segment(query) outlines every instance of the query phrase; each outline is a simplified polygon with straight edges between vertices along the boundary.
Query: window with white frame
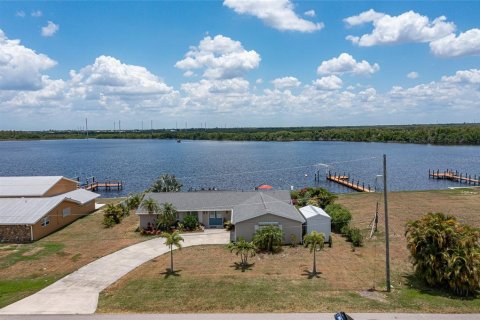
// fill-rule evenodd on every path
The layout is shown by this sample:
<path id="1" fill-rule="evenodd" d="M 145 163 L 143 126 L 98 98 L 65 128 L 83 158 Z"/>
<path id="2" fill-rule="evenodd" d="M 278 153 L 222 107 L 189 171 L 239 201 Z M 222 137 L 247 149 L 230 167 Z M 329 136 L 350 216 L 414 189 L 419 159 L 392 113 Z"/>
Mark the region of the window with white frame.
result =
<path id="1" fill-rule="evenodd" d="M 45 227 L 50 223 L 50 219 L 49 216 L 45 216 L 47 217 L 42 218 L 41 222 L 41 226 L 44 227 Z"/>
<path id="2" fill-rule="evenodd" d="M 71 213 L 71 208 L 69 207 L 65 208 L 62 211 L 62 217 L 64 217 L 64 218 L 70 215 Z"/>
<path id="3" fill-rule="evenodd" d="M 275 226 L 280 228 L 281 231 L 282 229 L 282 225 L 278 222 L 258 222 L 258 224 L 254 226 L 254 228 L 255 232 L 260 229 L 266 226 Z"/>

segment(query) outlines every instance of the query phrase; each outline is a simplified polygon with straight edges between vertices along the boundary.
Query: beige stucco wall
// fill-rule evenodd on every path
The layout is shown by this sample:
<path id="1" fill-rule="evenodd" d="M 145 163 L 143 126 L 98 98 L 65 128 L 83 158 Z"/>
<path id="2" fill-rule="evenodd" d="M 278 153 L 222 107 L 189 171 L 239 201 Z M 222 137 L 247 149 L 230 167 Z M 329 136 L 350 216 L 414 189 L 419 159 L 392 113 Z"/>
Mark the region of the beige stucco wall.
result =
<path id="1" fill-rule="evenodd" d="M 282 226 L 283 236 L 283 240 L 285 244 L 289 244 L 291 241 L 291 235 L 294 234 L 300 242 L 302 238 L 302 223 L 298 221 L 293 220 L 277 216 L 271 214 L 267 214 L 261 216 L 237 223 L 235 225 L 235 236 L 237 240 L 240 237 L 244 238 L 247 241 L 251 241 L 255 232 L 255 226 L 260 222 L 277 222 Z"/>
<path id="2" fill-rule="evenodd" d="M 82 206 L 65 200 L 61 203 L 46 215 L 43 217 L 49 216 L 50 218 L 50 222 L 47 226 L 43 227 L 41 225 L 43 218 L 33 225 L 33 237 L 35 241 L 47 235 L 72 222 L 85 215 L 89 214 L 95 210 L 95 199 Z M 68 207 L 72 208 L 69 216 L 63 217 L 63 209 Z"/>
<path id="3" fill-rule="evenodd" d="M 44 196 L 48 197 L 57 195 L 68 192 L 73 191 L 77 189 L 77 183 L 74 181 L 69 180 L 64 178 L 63 178 L 59 181 L 50 189 L 47 192 Z"/>

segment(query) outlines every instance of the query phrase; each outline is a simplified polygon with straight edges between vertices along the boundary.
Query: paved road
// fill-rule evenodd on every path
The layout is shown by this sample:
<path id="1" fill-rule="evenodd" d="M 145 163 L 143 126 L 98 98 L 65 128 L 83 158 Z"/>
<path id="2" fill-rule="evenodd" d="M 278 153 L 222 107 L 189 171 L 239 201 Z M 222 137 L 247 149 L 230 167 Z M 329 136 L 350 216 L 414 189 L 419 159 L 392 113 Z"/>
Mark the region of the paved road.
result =
<path id="1" fill-rule="evenodd" d="M 0 310 L 0 314 L 74 314 L 93 314 L 96 310 L 100 292 L 129 272 L 144 263 L 158 256 L 168 252 L 168 248 L 163 243 L 165 239 L 159 238 L 150 240 L 133 245 L 101 258 L 85 266 L 38 292 L 24 299 L 10 305 Z M 190 246 L 208 244 L 224 244 L 229 242 L 229 233 L 222 230 L 215 230 L 209 229 L 202 233 L 192 233 L 182 235 L 185 240 L 182 245 L 185 247 Z"/>
<path id="2" fill-rule="evenodd" d="M 288 314 L 268 313 L 262 314 L 148 314 L 129 314 L 107 315 L 76 315 L 22 316 L 9 316 L 8 320 L 31 320 L 35 319 L 44 320 L 132 320 L 227 320 L 334 320 L 333 313 L 292 313 Z M 355 320 L 425 320 L 429 319 L 434 320 L 476 320 L 480 319 L 480 314 L 416 314 L 394 313 L 354 313 L 349 315 Z M 0 320 L 8 318 L 0 316 Z"/>

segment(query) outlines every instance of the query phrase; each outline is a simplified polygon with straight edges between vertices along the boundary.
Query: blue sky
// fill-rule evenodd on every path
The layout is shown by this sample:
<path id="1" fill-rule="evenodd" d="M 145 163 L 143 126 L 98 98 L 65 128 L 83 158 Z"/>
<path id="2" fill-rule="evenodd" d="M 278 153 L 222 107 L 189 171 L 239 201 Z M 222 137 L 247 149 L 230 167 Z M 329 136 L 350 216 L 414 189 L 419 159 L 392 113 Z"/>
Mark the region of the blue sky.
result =
<path id="1" fill-rule="evenodd" d="M 473 122 L 480 122 L 480 2 L 425 1 L 419 2 L 376 1 L 372 2 L 354 1 L 227 0 L 223 1 L 159 1 L 123 2 L 106 1 L 28 2 L 0 2 L 0 129 L 78 129 L 88 116 L 90 128 L 109 129 L 120 119 L 124 128 L 134 129 L 153 120 L 155 128 L 189 127 L 242 126 L 303 126 Z"/>

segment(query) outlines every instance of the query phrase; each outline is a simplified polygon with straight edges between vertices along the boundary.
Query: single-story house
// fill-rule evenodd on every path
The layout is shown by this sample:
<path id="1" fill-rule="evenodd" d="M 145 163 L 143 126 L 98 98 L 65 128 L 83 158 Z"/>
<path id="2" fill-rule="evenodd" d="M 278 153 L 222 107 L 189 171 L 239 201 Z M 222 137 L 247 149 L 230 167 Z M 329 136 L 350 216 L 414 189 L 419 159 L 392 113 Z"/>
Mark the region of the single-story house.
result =
<path id="1" fill-rule="evenodd" d="M 299 209 L 301 213 L 306 220 L 306 233 L 309 233 L 313 231 L 316 231 L 325 235 L 325 241 L 328 242 L 330 238 L 331 234 L 331 217 L 322 209 L 315 206 L 309 205 Z"/>
<path id="2" fill-rule="evenodd" d="M 0 242 L 10 242 L 21 243 L 37 240 L 53 232 L 77 219 L 94 211 L 95 207 L 95 199 L 100 195 L 83 189 L 78 189 L 76 181 L 61 177 L 0 177 Z"/>
<path id="3" fill-rule="evenodd" d="M 76 190 L 78 187 L 78 182 L 61 176 L 20 176 L 18 177 L 0 177 L 0 198 L 25 197 L 50 197 Z"/>
<path id="4" fill-rule="evenodd" d="M 239 192 L 223 191 L 189 192 L 155 193 L 148 193 L 144 199 L 152 198 L 160 204 L 171 203 L 178 212 L 177 220 L 181 220 L 187 215 L 195 215 L 206 228 L 222 228 L 225 221 L 230 221 L 236 226 L 232 234 L 232 239 L 244 238 L 249 242 L 257 229 L 267 225 L 276 225 L 282 229 L 285 243 L 290 243 L 292 233 L 300 242 L 302 238 L 302 224 L 306 221 L 296 208 L 292 205 L 289 191 L 279 190 L 281 191 L 266 191 L 262 192 L 256 191 Z M 151 224 L 156 224 L 157 214 L 151 214 L 141 205 L 136 214 L 140 217 L 140 226 L 145 229 Z"/>

